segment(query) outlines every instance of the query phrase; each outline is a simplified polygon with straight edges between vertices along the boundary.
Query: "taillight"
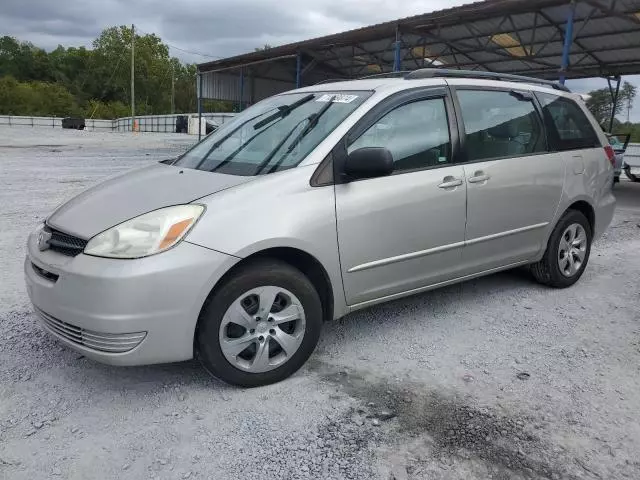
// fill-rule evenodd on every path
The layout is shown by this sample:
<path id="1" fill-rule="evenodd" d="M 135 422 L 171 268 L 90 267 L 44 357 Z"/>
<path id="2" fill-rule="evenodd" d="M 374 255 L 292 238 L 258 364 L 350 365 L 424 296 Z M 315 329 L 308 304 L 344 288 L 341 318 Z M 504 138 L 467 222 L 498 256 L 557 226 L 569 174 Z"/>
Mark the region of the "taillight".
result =
<path id="1" fill-rule="evenodd" d="M 607 157 L 611 164 L 615 166 L 615 154 L 614 150 L 611 145 L 606 145 L 604 148 Z"/>

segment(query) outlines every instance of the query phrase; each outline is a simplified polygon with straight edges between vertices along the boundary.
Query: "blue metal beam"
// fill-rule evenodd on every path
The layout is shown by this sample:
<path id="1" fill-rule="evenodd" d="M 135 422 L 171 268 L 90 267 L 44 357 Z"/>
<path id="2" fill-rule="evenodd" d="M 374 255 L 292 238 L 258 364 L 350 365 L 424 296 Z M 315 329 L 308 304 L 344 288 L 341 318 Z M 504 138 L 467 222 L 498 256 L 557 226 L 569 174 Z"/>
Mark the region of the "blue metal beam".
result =
<path id="1" fill-rule="evenodd" d="M 297 52 L 296 63 L 296 88 L 300 88 L 301 87 L 301 83 L 302 57 L 301 52 Z"/>
<path id="2" fill-rule="evenodd" d="M 393 69 L 395 73 L 401 70 L 401 45 L 400 32 L 398 27 L 396 27 L 396 38 L 395 45 L 394 60 L 394 64 Z"/>
<path id="3" fill-rule="evenodd" d="M 573 42 L 573 28 L 576 4 L 575 6 L 575 1 L 572 1 L 569 7 L 569 11 L 564 33 L 564 41 L 562 55 L 562 61 L 559 79 L 559 83 L 563 84 L 565 83 L 566 75 L 569 65 L 571 46 Z"/>

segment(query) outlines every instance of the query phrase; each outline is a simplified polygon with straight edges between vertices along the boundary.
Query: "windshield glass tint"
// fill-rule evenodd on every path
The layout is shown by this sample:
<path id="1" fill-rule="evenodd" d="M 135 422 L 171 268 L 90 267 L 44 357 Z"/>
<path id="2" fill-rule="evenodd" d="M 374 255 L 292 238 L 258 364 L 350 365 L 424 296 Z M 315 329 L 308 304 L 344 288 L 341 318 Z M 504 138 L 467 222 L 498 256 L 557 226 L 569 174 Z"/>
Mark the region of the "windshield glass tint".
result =
<path id="1" fill-rule="evenodd" d="M 178 159 L 175 165 L 182 167 L 221 173 L 248 176 L 266 174 L 295 167 L 352 112 L 370 96 L 371 92 L 353 91 L 355 92 L 325 92 L 288 94 L 272 97 L 262 101 L 238 115 L 230 122 L 225 124 Z"/>

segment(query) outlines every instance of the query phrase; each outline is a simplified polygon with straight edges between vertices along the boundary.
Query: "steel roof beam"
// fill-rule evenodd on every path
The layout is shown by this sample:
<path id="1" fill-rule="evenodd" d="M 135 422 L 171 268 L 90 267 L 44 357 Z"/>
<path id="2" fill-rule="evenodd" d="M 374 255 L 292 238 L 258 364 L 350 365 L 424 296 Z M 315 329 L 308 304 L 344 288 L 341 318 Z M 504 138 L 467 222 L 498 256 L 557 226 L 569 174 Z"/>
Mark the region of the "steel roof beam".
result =
<path id="1" fill-rule="evenodd" d="M 640 20 L 633 14 L 636 12 L 620 12 L 606 6 L 595 0 L 583 0 L 588 4 L 592 6 L 597 8 L 605 14 L 605 16 L 611 16 L 625 20 L 640 26 Z"/>
<path id="2" fill-rule="evenodd" d="M 574 44 L 581 49 L 583 53 L 589 54 L 598 64 L 602 62 L 590 52 L 594 51 L 584 47 L 580 40 L 576 38 L 572 39 L 572 44 Z M 563 37 L 564 39 L 564 32 L 561 27 L 553 22 L 548 15 L 541 11 L 540 13 L 541 17 L 545 19 L 549 24 L 554 26 Z M 570 54 L 570 51 L 567 53 Z"/>

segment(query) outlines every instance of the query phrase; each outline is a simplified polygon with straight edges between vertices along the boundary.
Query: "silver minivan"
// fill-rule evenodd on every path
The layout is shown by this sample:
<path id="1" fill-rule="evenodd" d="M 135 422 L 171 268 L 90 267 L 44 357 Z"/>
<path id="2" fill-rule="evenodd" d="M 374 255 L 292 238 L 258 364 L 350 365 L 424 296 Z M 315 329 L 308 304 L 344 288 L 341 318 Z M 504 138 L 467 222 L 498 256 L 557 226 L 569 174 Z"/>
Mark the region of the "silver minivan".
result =
<path id="1" fill-rule="evenodd" d="M 608 227 L 614 213 L 612 148 L 578 96 L 553 83 L 512 76 L 428 69 L 395 76 L 323 84 L 295 90 L 265 99 L 240 114 L 170 164 L 159 163 L 116 177 L 84 192 L 58 208 L 29 237 L 25 267 L 27 290 L 44 328 L 69 347 L 97 360 L 119 366 L 181 361 L 197 357 L 211 374 L 234 385 L 257 386 L 282 380 L 300 368 L 315 349 L 323 323 L 368 306 L 518 266 L 529 266 L 535 280 L 555 288 L 569 287 L 580 278 L 588 262 L 592 242 Z"/>

